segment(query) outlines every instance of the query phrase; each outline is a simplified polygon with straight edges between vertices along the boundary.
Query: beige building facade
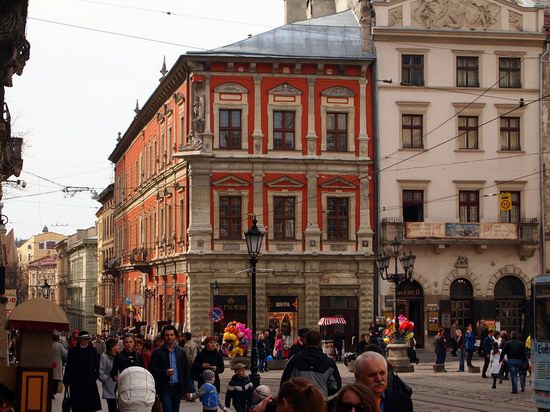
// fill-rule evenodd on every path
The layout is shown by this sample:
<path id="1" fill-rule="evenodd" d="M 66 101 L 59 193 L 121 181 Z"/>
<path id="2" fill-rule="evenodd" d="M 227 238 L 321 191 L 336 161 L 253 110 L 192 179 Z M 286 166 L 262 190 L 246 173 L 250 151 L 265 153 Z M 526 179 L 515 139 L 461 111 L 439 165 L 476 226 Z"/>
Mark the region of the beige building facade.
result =
<path id="1" fill-rule="evenodd" d="M 544 42 L 542 9 L 526 2 L 486 1 L 403 1 L 373 2 L 376 17 L 373 32 L 377 52 L 379 145 L 379 212 L 382 249 L 396 237 L 403 239 L 405 252 L 411 251 L 417 256 L 413 282 L 399 289 L 398 309 L 416 323 L 416 334 L 422 344 L 440 327 L 450 328 L 451 322 L 458 318 L 461 328 L 482 318 L 496 321 L 502 329 L 524 332 L 529 328 L 530 279 L 544 271 L 540 245 L 540 222 L 542 214 L 540 160 L 540 56 Z M 381 281 L 380 311 L 391 314 L 394 292 L 388 283 Z"/>
<path id="2" fill-rule="evenodd" d="M 29 262 L 48 256 L 55 256 L 55 244 L 65 238 L 65 236 L 61 234 L 53 232 L 49 232 L 47 227 L 44 227 L 44 231 L 40 234 L 34 235 L 19 247 L 17 248 L 17 252 L 20 266 L 25 268 Z"/>

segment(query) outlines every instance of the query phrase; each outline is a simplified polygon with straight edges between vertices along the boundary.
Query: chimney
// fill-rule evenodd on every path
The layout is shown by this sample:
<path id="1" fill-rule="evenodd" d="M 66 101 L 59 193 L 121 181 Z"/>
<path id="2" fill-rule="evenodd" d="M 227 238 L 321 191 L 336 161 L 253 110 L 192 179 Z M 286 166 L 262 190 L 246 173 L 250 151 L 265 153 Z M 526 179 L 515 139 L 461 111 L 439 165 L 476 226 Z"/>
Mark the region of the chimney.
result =
<path id="1" fill-rule="evenodd" d="M 285 24 L 289 24 L 298 21 L 306 20 L 306 0 L 284 0 L 285 8 Z"/>

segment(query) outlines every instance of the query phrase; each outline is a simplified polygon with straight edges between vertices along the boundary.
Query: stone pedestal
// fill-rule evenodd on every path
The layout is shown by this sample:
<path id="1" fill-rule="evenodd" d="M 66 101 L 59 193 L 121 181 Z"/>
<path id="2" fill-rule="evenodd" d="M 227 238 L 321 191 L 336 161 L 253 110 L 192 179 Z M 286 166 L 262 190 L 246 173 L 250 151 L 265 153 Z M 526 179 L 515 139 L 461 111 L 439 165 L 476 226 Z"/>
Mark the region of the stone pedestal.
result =
<path id="1" fill-rule="evenodd" d="M 407 355 L 408 344 L 404 343 L 393 343 L 387 345 L 388 353 L 388 362 L 392 365 L 394 370 L 399 373 L 403 373 L 414 372 L 414 366 L 410 364 L 410 361 Z"/>
<path id="2" fill-rule="evenodd" d="M 474 366 L 469 366 L 467 372 L 470 373 L 474 373 L 479 374 L 481 371 L 480 367 Z"/>

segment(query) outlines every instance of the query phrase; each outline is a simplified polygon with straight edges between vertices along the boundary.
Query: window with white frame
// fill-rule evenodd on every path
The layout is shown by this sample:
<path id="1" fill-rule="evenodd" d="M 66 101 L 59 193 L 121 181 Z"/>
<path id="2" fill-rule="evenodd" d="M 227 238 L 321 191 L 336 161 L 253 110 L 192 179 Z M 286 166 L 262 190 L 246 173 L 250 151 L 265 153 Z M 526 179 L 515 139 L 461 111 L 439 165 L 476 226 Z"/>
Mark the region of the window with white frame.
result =
<path id="1" fill-rule="evenodd" d="M 339 86 L 329 88 L 321 92 L 321 125 L 322 133 L 321 150 L 327 152 L 355 152 L 355 131 L 354 127 L 355 119 L 354 92 L 348 88 Z"/>
<path id="2" fill-rule="evenodd" d="M 243 86 L 237 83 L 225 83 L 215 87 L 214 92 L 213 110 L 215 135 L 212 148 L 217 149 L 231 150 L 248 149 L 248 90 Z"/>

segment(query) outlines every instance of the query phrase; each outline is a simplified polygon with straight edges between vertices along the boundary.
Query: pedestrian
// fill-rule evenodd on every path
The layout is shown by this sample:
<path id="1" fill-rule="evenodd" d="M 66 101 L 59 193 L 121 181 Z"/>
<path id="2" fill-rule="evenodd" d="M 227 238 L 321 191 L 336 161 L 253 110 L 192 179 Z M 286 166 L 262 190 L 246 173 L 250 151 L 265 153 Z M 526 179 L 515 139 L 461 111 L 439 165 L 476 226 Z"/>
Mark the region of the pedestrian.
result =
<path id="1" fill-rule="evenodd" d="M 106 345 L 101 336 L 102 335 L 97 334 L 93 345 L 96 350 L 98 354 L 98 357 L 101 357 L 102 354 L 105 353 L 106 349 Z"/>
<path id="2" fill-rule="evenodd" d="M 192 366 L 192 373 L 193 379 L 198 381 L 199 386 L 203 384 L 202 372 L 208 369 L 213 371 L 215 375 L 215 379 L 214 384 L 219 394 L 220 391 L 220 380 L 219 376 L 224 370 L 224 362 L 222 354 L 216 349 L 216 342 L 215 337 L 211 336 L 204 339 L 204 347 L 197 355 Z"/>
<path id="3" fill-rule="evenodd" d="M 450 330 L 451 350 L 451 355 L 453 356 L 457 356 L 457 352 L 456 331 L 458 327 L 459 327 L 457 318 L 451 326 Z"/>
<path id="4" fill-rule="evenodd" d="M 281 385 L 276 399 L 270 396 L 258 404 L 251 412 L 264 412 L 268 411 L 287 412 L 327 412 L 327 405 L 320 390 L 310 381 L 301 377 L 296 377 L 287 381 Z"/>
<path id="5" fill-rule="evenodd" d="M 411 399 L 399 391 L 388 389 L 388 368 L 386 359 L 379 353 L 372 351 L 367 351 L 360 355 L 355 362 L 355 381 L 363 384 L 369 388 L 375 396 L 379 410 L 386 412 L 413 412 L 413 405 Z"/>
<path id="6" fill-rule="evenodd" d="M 361 334 L 360 336 L 360 340 L 356 346 L 355 349 L 355 353 L 358 355 L 362 354 L 365 350 L 365 348 L 369 343 L 367 340 L 367 335 L 365 334 Z M 378 342 L 377 342 L 373 344 L 378 344 Z"/>
<path id="7" fill-rule="evenodd" d="M 466 329 L 465 344 L 465 348 L 467 355 L 467 366 L 469 367 L 473 367 L 472 362 L 473 352 L 474 354 L 475 348 L 475 336 L 473 333 L 471 324 L 469 324 Z"/>
<path id="8" fill-rule="evenodd" d="M 265 385 L 259 385 L 258 387 L 254 389 L 253 393 L 251 409 L 252 410 L 261 402 L 269 397 L 271 397 L 271 392 L 269 386 Z"/>
<path id="9" fill-rule="evenodd" d="M 336 360 L 338 361 L 342 361 L 343 350 L 343 346 L 345 337 L 341 330 L 336 330 L 334 334 L 333 342 L 335 350 L 336 350 Z"/>
<path id="10" fill-rule="evenodd" d="M 259 372 L 263 373 L 266 369 L 267 347 L 267 345 L 264 334 L 260 333 L 258 336 L 257 343 L 257 348 L 258 364 Z"/>
<path id="11" fill-rule="evenodd" d="M 71 410 L 74 412 L 89 412 L 100 411 L 102 408 L 98 388 L 96 382 L 99 377 L 99 360 L 95 348 L 90 344 L 91 336 L 85 331 L 80 331 L 77 335 L 77 344 L 68 350 L 67 361 L 63 381 L 64 385 L 69 388 Z"/>
<path id="12" fill-rule="evenodd" d="M 270 350 L 268 353 L 273 353 L 273 352 L 275 348 L 275 342 L 276 336 L 275 327 L 272 320 L 272 322 L 270 322 L 268 330 L 267 329 L 268 334 L 266 337 L 268 341 Z"/>
<path id="13" fill-rule="evenodd" d="M 290 359 L 285 368 L 281 377 L 280 384 L 282 385 L 293 377 L 303 377 L 314 382 L 322 394 L 322 396 L 326 399 L 335 394 L 341 389 L 341 378 L 335 362 L 324 354 L 320 348 L 321 340 L 321 334 L 317 331 L 311 330 L 306 333 L 306 348 L 295 355 Z"/>
<path id="14" fill-rule="evenodd" d="M 123 350 L 118 353 L 115 357 L 112 368 L 110 374 L 114 381 L 118 381 L 118 376 L 121 372 L 127 368 L 132 366 L 136 366 L 143 367 L 143 359 L 141 355 L 135 349 L 134 338 L 132 334 L 128 334 L 124 336 L 123 343 Z"/>
<path id="15" fill-rule="evenodd" d="M 228 384 L 226 392 L 225 402 L 225 406 L 228 410 L 232 404 L 236 412 L 247 412 L 253 401 L 252 397 L 254 388 L 250 379 L 246 374 L 246 368 L 244 364 L 239 363 L 234 366 L 235 373 Z"/>
<path id="16" fill-rule="evenodd" d="M 192 332 L 184 332 L 184 338 L 185 342 L 183 347 L 186 353 L 188 362 L 190 367 L 191 367 L 194 361 L 198 354 L 202 350 L 201 346 L 192 339 Z"/>
<path id="17" fill-rule="evenodd" d="M 517 386 L 518 370 L 523 363 L 527 364 L 527 359 L 525 345 L 518 339 L 518 333 L 515 331 L 510 334 L 510 340 L 506 342 L 506 344 L 502 350 L 500 358 L 501 362 L 507 356 L 507 362 L 512 385 L 512 394 L 518 394 Z"/>
<path id="18" fill-rule="evenodd" d="M 500 382 L 501 384 L 503 380 L 508 380 L 509 378 L 509 371 L 507 362 L 505 359 L 502 364 L 502 369 L 500 378 Z M 503 349 L 506 344 L 509 340 L 508 334 L 506 330 L 502 330 L 500 334 L 500 340 L 499 345 L 500 349 Z"/>
<path id="19" fill-rule="evenodd" d="M 444 365 L 445 363 L 447 348 L 447 341 L 444 332 L 444 328 L 439 328 L 438 333 L 434 338 L 434 342 L 436 357 L 436 365 Z"/>
<path id="20" fill-rule="evenodd" d="M 356 412 L 360 411 L 365 412 L 378 412 L 378 407 L 376 398 L 371 390 L 362 383 L 357 382 L 345 386 L 338 394 L 335 400 L 334 406 L 332 412 L 350 412 L 353 410 Z"/>
<path id="21" fill-rule="evenodd" d="M 493 379 L 493 383 L 491 388 L 496 389 L 496 383 L 499 378 L 502 365 L 502 361 L 500 359 L 501 351 L 499 348 L 498 342 L 492 342 L 492 348 L 490 356 L 491 366 L 491 375 Z"/>
<path id="22" fill-rule="evenodd" d="M 398 391 L 403 394 L 410 398 L 412 395 L 412 388 L 403 381 L 400 377 L 395 371 L 392 365 L 386 360 L 387 370 L 387 389 Z M 382 349 L 379 345 L 370 344 L 365 347 L 365 352 L 374 352 L 384 356 L 384 353 Z"/>
<path id="23" fill-rule="evenodd" d="M 416 341 L 414 337 L 414 336 L 409 339 L 407 350 L 407 353 L 410 363 L 414 363 L 418 365 L 420 361 L 417 356 L 416 349 Z"/>
<path id="24" fill-rule="evenodd" d="M 117 398 L 115 390 L 116 383 L 110 375 L 116 355 L 119 351 L 118 340 L 114 338 L 110 338 L 105 342 L 106 346 L 106 352 L 100 357 L 99 375 L 99 379 L 102 384 L 103 391 L 102 398 L 107 400 L 108 412 L 117 412 Z"/>
<path id="25" fill-rule="evenodd" d="M 477 338 L 479 342 L 478 351 L 478 355 L 481 357 L 485 356 L 484 355 L 483 341 L 488 334 L 489 330 L 488 325 L 487 327 L 486 323 L 483 319 L 479 321 L 477 331 Z"/>
<path id="26" fill-rule="evenodd" d="M 150 360 L 150 355 L 151 353 L 149 349 L 145 347 L 145 341 L 141 338 L 135 338 L 135 341 L 134 346 L 137 353 L 141 355 L 143 363 L 143 367 L 147 369 L 149 368 Z"/>
<path id="27" fill-rule="evenodd" d="M 455 331 L 455 338 L 456 352 L 458 357 L 459 363 L 459 367 L 458 371 L 460 372 L 464 372 L 465 370 L 464 364 L 465 352 L 465 339 L 462 333 L 462 329 L 457 328 Z"/>
<path id="28" fill-rule="evenodd" d="M 208 412 L 215 411 L 219 408 L 225 412 L 229 412 L 230 410 L 224 406 L 220 399 L 219 394 L 214 385 L 215 373 L 211 370 L 207 369 L 202 372 L 201 378 L 204 383 L 200 386 L 199 390 L 190 396 L 190 400 L 200 399 L 203 406 L 203 412 Z"/>
<path id="29" fill-rule="evenodd" d="M 284 358 L 284 342 L 282 333 L 278 333 L 276 337 L 275 345 L 276 359 L 279 360 L 283 360 Z"/>
<path id="30" fill-rule="evenodd" d="M 67 359 L 67 351 L 63 345 L 59 340 L 59 335 L 53 334 L 52 351 L 52 377 L 51 396 L 53 400 L 58 392 L 58 387 L 63 378 L 63 365 Z"/>
<path id="31" fill-rule="evenodd" d="M 526 380 L 526 376 L 529 369 L 529 361 L 528 358 L 526 362 L 522 362 L 518 370 L 521 392 L 525 391 Z"/>
<path id="32" fill-rule="evenodd" d="M 482 342 L 484 361 L 484 363 L 482 371 L 482 377 L 485 378 L 489 378 L 486 374 L 489 365 L 492 348 L 492 345 L 494 341 L 493 337 L 494 333 L 494 330 L 489 330 L 487 335 L 485 337 Z"/>
<path id="33" fill-rule="evenodd" d="M 181 347 L 177 346 L 177 341 L 179 334 L 174 325 L 167 325 L 163 327 L 161 334 L 164 344 L 152 352 L 151 359 L 150 370 L 155 380 L 155 387 L 162 404 L 163 412 L 175 412 L 179 411 L 180 401 L 183 396 L 187 398 L 190 394 L 196 392 L 190 378 L 190 370 L 185 351 Z"/>
<path id="34" fill-rule="evenodd" d="M 305 348 L 305 337 L 307 333 L 310 330 L 307 328 L 300 328 L 298 331 L 298 336 L 295 342 L 291 347 L 289 351 L 289 358 L 290 358 L 297 353 L 298 353 Z"/>

